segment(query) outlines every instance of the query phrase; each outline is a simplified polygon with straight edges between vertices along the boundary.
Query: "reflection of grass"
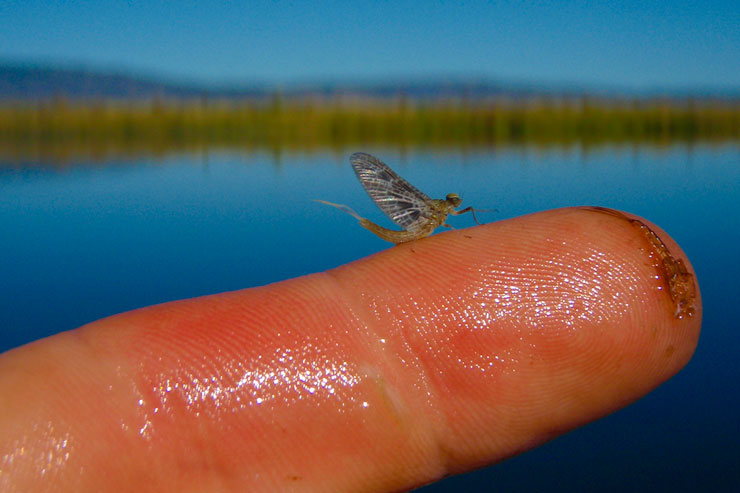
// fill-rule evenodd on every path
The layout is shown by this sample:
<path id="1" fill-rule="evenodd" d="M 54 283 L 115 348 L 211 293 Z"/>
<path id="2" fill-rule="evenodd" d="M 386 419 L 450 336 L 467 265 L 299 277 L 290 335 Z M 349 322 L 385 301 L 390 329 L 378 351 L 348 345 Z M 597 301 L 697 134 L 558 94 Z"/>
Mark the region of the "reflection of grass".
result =
<path id="1" fill-rule="evenodd" d="M 29 153 L 75 154 L 81 150 L 103 154 L 129 151 L 154 153 L 215 146 L 222 147 L 300 150 L 319 148 L 343 148 L 364 145 L 470 147 L 522 144 L 552 145 L 569 144 L 597 145 L 608 143 L 656 143 L 740 140 L 740 103 L 734 102 L 611 101 L 583 99 L 576 102 L 543 101 L 474 103 L 444 102 L 421 105 L 399 101 L 395 103 L 283 101 L 277 98 L 269 103 L 164 102 L 132 103 L 110 102 L 76 103 L 59 100 L 49 103 L 6 103 L 0 106 L 0 155 L 23 155 Z"/>

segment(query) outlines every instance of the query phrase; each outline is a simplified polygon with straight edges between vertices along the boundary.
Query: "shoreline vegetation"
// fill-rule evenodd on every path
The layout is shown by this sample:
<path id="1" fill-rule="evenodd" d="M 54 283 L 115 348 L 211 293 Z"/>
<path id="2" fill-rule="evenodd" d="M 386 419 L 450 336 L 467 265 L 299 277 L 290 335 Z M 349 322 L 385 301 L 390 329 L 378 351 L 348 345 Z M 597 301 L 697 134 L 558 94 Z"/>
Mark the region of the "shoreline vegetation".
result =
<path id="1" fill-rule="evenodd" d="M 0 101 L 0 158 L 62 160 L 87 156 L 97 158 L 205 150 L 219 148 L 249 151 L 300 152 L 374 146 L 403 148 L 473 149 L 531 145 L 541 147 L 627 145 L 718 144 L 740 140 L 740 100 L 647 99 L 615 100 L 584 97 L 565 100 L 552 99 L 494 100 L 471 101 L 451 100 L 415 102 L 400 98 L 388 101 L 350 100 L 284 99 L 277 95 L 266 101 L 155 100 L 141 101 L 76 101 L 59 98 L 43 102 Z"/>

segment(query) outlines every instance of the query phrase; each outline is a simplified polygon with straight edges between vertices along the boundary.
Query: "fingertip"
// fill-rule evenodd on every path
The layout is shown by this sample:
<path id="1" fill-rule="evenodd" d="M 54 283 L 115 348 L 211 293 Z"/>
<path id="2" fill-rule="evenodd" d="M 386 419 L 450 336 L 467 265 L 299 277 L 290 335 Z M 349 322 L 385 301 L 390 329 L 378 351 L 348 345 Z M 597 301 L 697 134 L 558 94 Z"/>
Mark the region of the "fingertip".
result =
<path id="1" fill-rule="evenodd" d="M 415 386 L 427 385 L 439 423 L 438 442 L 445 452 L 448 471 L 457 472 L 500 460 L 634 401 L 669 378 L 689 361 L 697 343 L 701 320 L 701 301 L 698 288 L 671 295 L 670 276 L 678 273 L 696 282 L 691 264 L 674 241 L 654 225 L 622 212 L 583 208 L 569 208 L 543 212 L 487 225 L 442 233 L 425 240 L 398 246 L 334 271 L 369 320 L 369 324 L 388 340 L 401 340 L 407 349 L 406 360 L 416 359 L 423 375 Z"/>

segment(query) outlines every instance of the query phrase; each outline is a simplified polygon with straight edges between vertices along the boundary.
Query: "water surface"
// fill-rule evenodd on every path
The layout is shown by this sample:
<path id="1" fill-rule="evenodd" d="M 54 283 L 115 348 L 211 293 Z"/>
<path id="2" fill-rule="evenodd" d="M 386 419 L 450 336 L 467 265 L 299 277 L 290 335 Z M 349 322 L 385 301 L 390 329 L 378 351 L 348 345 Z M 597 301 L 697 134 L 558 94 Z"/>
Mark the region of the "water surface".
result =
<path id="1" fill-rule="evenodd" d="M 330 268 L 389 247 L 342 212 L 311 201 L 320 198 L 349 205 L 376 222 L 390 226 L 360 188 L 346 159 L 352 151 L 363 150 L 380 156 L 409 181 L 434 198 L 458 192 L 466 205 L 498 210 L 479 217 L 486 222 L 551 208 L 587 204 L 627 210 L 657 223 L 679 242 L 695 267 L 704 300 L 704 326 L 696 356 L 680 374 L 634 405 L 503 464 L 425 488 L 425 492 L 494 488 L 499 491 L 572 490 L 594 489 L 599 491 L 691 489 L 724 490 L 738 484 L 740 396 L 737 391 L 740 326 L 735 311 L 740 265 L 736 258 L 740 239 L 740 149 L 737 145 L 681 147 L 550 148 L 524 148 L 472 151 L 400 151 L 393 149 L 354 149 L 290 155 L 212 151 L 205 153 L 99 161 L 88 158 L 63 163 L 2 161 L 0 170 L 0 351 L 116 313 L 155 303 L 259 285 Z M 451 217 L 455 227 L 473 226 L 472 216 Z"/>

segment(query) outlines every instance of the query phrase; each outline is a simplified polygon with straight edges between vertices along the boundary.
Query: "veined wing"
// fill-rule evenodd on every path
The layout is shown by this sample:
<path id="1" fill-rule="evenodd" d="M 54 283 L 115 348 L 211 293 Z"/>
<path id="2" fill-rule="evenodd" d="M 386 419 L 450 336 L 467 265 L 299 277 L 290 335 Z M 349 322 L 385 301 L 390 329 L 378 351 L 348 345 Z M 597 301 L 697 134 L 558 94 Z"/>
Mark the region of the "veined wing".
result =
<path id="1" fill-rule="evenodd" d="M 416 231 L 429 220 L 432 212 L 428 204 L 431 200 L 429 197 L 401 177 L 383 162 L 371 155 L 364 153 L 355 153 L 350 157 L 350 161 L 360 182 L 377 206 L 392 220 L 407 231 Z"/>

